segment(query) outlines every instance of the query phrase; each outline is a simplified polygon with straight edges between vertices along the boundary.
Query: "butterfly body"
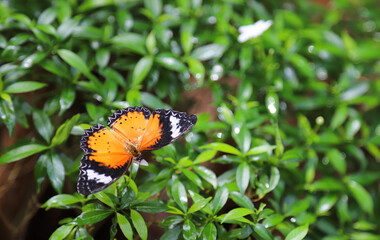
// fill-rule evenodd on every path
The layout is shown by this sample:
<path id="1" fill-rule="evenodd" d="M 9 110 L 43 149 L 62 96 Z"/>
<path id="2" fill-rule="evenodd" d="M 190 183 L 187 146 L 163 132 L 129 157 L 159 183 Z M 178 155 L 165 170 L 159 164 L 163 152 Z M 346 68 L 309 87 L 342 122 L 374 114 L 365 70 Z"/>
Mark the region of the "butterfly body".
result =
<path id="1" fill-rule="evenodd" d="M 99 124 L 88 129 L 82 137 L 80 146 L 86 154 L 82 157 L 77 188 L 80 194 L 87 195 L 100 191 L 112 184 L 126 172 L 132 161 L 141 159 L 141 153 L 142 151 L 159 149 L 175 141 L 190 131 L 196 123 L 197 119 L 196 115 L 189 115 L 185 113 L 171 110 L 158 109 L 152 112 L 146 108 L 142 107 L 130 107 L 116 111 L 108 120 L 107 126 Z"/>

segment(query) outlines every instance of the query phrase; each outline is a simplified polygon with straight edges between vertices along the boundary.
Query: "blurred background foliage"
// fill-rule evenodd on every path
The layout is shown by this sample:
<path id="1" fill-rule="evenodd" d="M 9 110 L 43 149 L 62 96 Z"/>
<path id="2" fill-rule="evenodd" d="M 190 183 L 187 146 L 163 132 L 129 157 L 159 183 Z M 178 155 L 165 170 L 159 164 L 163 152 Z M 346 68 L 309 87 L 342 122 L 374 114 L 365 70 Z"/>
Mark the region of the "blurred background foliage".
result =
<path id="1" fill-rule="evenodd" d="M 1 119 L 0 200 L 1 231 L 6 239 L 93 239 L 266 239 L 380 239 L 380 149 L 380 25 L 379 4 L 377 0 L 270 1 L 236 0 L 213 1 L 85 0 L 25 1 L 0 1 L 0 115 Z M 79 140 L 85 129 L 98 123 L 105 123 L 115 109 L 140 105 L 154 108 L 170 108 L 198 114 L 198 123 L 183 141 L 144 155 L 150 166 L 134 166 L 131 180 L 125 177 L 104 191 L 87 197 L 80 196 L 75 189 L 82 152 L 79 147 Z M 238 41 L 239 27 L 252 24 L 259 20 L 271 20 L 274 24 L 260 36 L 242 43 Z"/>

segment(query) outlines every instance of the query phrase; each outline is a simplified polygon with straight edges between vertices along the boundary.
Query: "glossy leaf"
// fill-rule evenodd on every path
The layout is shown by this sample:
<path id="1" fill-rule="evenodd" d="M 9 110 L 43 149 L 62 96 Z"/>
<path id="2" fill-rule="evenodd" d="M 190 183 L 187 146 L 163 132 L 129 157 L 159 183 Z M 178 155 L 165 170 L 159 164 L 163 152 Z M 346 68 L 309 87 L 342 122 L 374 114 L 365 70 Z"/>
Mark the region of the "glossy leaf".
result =
<path id="1" fill-rule="evenodd" d="M 63 187 L 65 175 L 65 169 L 63 164 L 61 160 L 57 154 L 48 153 L 47 166 L 46 164 L 47 170 L 47 174 L 49 178 L 52 185 L 56 192 L 61 193 Z"/>
<path id="2" fill-rule="evenodd" d="M 81 199 L 72 195 L 66 194 L 60 194 L 52 197 L 41 206 L 41 207 L 49 209 L 50 208 L 66 208 L 67 205 L 70 205 L 81 202 Z"/>
<path id="3" fill-rule="evenodd" d="M 132 86 L 136 86 L 140 84 L 144 79 L 147 75 L 152 67 L 153 63 L 153 57 L 149 56 L 147 56 L 142 58 L 137 62 L 132 75 Z"/>
<path id="4" fill-rule="evenodd" d="M 340 151 L 334 148 L 332 149 L 330 149 L 327 155 L 330 161 L 333 166 L 341 175 L 345 174 L 346 170 L 346 161 Z"/>
<path id="5" fill-rule="evenodd" d="M 47 114 L 43 111 L 38 110 L 34 110 L 33 113 L 33 119 L 35 127 L 38 132 L 43 138 L 47 143 L 49 143 L 53 133 L 54 129 L 54 128 Z"/>
<path id="6" fill-rule="evenodd" d="M 308 225 L 303 225 L 294 229 L 286 236 L 285 240 L 301 240 L 305 238 L 308 232 Z"/>
<path id="7" fill-rule="evenodd" d="M 133 240 L 133 231 L 131 225 L 128 220 L 125 216 L 119 213 L 117 213 L 117 219 L 119 226 L 125 237 L 129 240 Z"/>
<path id="8" fill-rule="evenodd" d="M 370 194 L 367 192 L 365 188 L 356 182 L 351 180 L 351 181 L 348 182 L 348 187 L 351 193 L 361 208 L 369 214 L 373 214 L 373 210 L 374 204 L 373 206 L 373 201 Z"/>
<path id="9" fill-rule="evenodd" d="M 0 96 L 2 97 L 7 96 L 5 97 L 9 98 L 9 101 L 5 99 L 0 99 L 0 112 L 1 120 L 6 126 L 8 130 L 10 136 L 12 136 L 13 132 L 16 122 L 16 118 L 14 106 L 11 100 L 10 101 L 10 96 L 5 93 L 4 93 Z M 0 164 L 1 162 L 1 156 L 0 158 Z"/>
<path id="10" fill-rule="evenodd" d="M 209 169 L 203 166 L 197 166 L 199 167 L 194 167 L 194 169 L 198 174 L 198 175 L 212 185 L 214 189 L 217 187 L 217 178 L 214 172 L 213 172 Z"/>
<path id="11" fill-rule="evenodd" d="M 95 209 L 95 210 L 84 212 L 74 219 L 74 222 L 81 226 L 87 225 L 99 222 L 103 220 L 112 214 L 112 211 L 108 210 L 99 209 Z"/>
<path id="12" fill-rule="evenodd" d="M 191 54 L 192 57 L 201 61 L 209 60 L 214 58 L 218 58 L 222 56 L 224 53 L 226 49 L 225 46 L 218 44 L 208 44 L 210 45 L 205 45 L 194 50 Z"/>
<path id="13" fill-rule="evenodd" d="M 0 157 L 0 164 L 8 163 L 20 160 L 21 159 L 28 157 L 32 155 L 43 151 L 47 149 L 48 149 L 48 147 L 44 145 L 33 143 L 29 143 L 31 144 L 25 144 L 12 149 L 7 152 L 1 156 Z"/>
<path id="14" fill-rule="evenodd" d="M 50 240 L 62 240 L 66 238 L 70 233 L 75 226 L 74 224 L 65 224 L 56 229 L 52 234 L 49 239 Z"/>
<path id="15" fill-rule="evenodd" d="M 227 202 L 229 193 L 228 188 L 224 187 L 220 187 L 216 192 L 214 199 L 212 203 L 213 213 L 215 214 L 219 212 L 226 203 Z"/>
<path id="16" fill-rule="evenodd" d="M 75 115 L 70 119 L 68 120 L 58 128 L 54 137 L 53 137 L 51 145 L 54 146 L 56 146 L 62 144 L 68 138 L 70 133 L 72 129 L 79 119 L 80 115 L 78 114 L 76 115 Z"/>
<path id="17" fill-rule="evenodd" d="M 240 151 L 234 147 L 228 144 L 224 143 L 212 143 L 202 146 L 202 148 L 210 148 L 214 150 L 220 151 L 225 153 L 229 153 L 235 155 L 241 155 Z"/>
<path id="18" fill-rule="evenodd" d="M 217 229 L 213 223 L 211 222 L 207 224 L 203 230 L 202 235 L 202 240 L 216 240 L 217 238 Z"/>
<path id="19" fill-rule="evenodd" d="M 147 228 L 144 220 L 140 214 L 136 211 L 132 209 L 131 210 L 131 216 L 132 222 L 137 232 L 141 238 L 141 239 L 146 240 L 148 236 Z"/>
<path id="20" fill-rule="evenodd" d="M 185 212 L 187 211 L 188 201 L 185 187 L 184 186 L 177 178 L 173 183 L 172 186 L 171 191 L 175 201 L 180 208 Z"/>
<path id="21" fill-rule="evenodd" d="M 196 239 L 197 235 L 197 233 L 196 228 L 193 222 L 188 219 L 187 219 L 184 224 L 183 227 L 183 238 L 186 240 Z"/>
<path id="22" fill-rule="evenodd" d="M 63 59 L 66 63 L 75 68 L 79 71 L 85 75 L 89 75 L 90 73 L 90 71 L 88 67 L 82 58 L 81 58 L 75 53 L 69 50 L 65 49 L 59 49 L 61 50 L 57 50 L 58 55 Z"/>
<path id="23" fill-rule="evenodd" d="M 5 88 L 5 92 L 10 94 L 21 93 L 29 92 L 37 90 L 42 88 L 46 86 L 48 84 L 44 83 L 31 81 L 20 81 L 15 83 L 14 83 Z"/>
<path id="24" fill-rule="evenodd" d="M 249 165 L 245 162 L 243 162 L 238 165 L 236 172 L 236 179 L 237 185 L 239 189 L 240 193 L 244 193 L 246 190 L 247 189 L 250 177 L 250 172 Z"/>
<path id="25" fill-rule="evenodd" d="M 234 220 L 247 215 L 255 213 L 254 212 L 254 211 L 250 209 L 244 208 L 235 208 L 228 212 L 224 217 L 222 221 L 222 224 L 225 221 L 230 220 Z"/>
<path id="26" fill-rule="evenodd" d="M 262 224 L 256 224 L 254 228 L 254 231 L 261 239 L 265 240 L 269 240 L 273 239 L 273 238 L 269 230 Z"/>
<path id="27" fill-rule="evenodd" d="M 212 198 L 210 196 L 209 198 L 198 201 L 194 203 L 193 204 L 189 209 L 188 212 L 189 214 L 195 212 L 199 211 L 200 210 L 208 204 Z"/>

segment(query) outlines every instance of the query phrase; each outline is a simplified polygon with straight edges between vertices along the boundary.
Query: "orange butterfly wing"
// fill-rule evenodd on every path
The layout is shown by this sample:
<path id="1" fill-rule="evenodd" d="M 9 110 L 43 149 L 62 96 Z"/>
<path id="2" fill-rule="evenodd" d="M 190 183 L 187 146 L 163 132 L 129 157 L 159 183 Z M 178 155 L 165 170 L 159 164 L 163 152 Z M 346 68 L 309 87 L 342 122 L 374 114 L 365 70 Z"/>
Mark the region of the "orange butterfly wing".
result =
<path id="1" fill-rule="evenodd" d="M 125 149 L 122 138 L 118 137 L 118 135 L 113 133 L 112 130 L 108 130 L 105 126 L 100 124 L 87 130 L 86 130 L 81 140 L 81 148 L 85 151 L 85 155 L 82 157 L 78 183 L 77 187 L 79 194 L 88 195 L 102 190 L 110 185 L 123 175 L 127 170 L 133 159 L 133 155 Z"/>
<path id="2" fill-rule="evenodd" d="M 133 159 L 141 157 L 140 152 L 146 150 L 155 150 L 170 144 L 190 131 L 197 121 L 196 115 L 188 115 L 185 113 L 171 110 L 157 109 L 152 113 L 147 109 L 143 107 L 129 107 L 115 112 L 109 119 L 107 125 L 111 128 L 109 129 L 100 124 L 86 131 L 81 140 L 81 148 L 87 153 L 82 157 L 78 185 L 78 192 L 84 195 L 91 194 L 102 190 L 114 182 L 126 172 Z"/>

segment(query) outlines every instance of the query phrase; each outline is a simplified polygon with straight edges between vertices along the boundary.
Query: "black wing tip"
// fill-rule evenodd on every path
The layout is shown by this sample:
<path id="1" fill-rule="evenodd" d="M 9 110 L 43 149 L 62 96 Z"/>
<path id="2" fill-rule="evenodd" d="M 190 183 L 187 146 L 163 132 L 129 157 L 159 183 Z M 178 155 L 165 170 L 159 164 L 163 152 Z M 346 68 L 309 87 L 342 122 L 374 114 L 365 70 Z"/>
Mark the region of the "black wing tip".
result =
<path id="1" fill-rule="evenodd" d="M 193 114 L 189 116 L 189 119 L 193 126 L 194 125 L 196 124 L 198 119 L 197 116 L 198 115 Z"/>

